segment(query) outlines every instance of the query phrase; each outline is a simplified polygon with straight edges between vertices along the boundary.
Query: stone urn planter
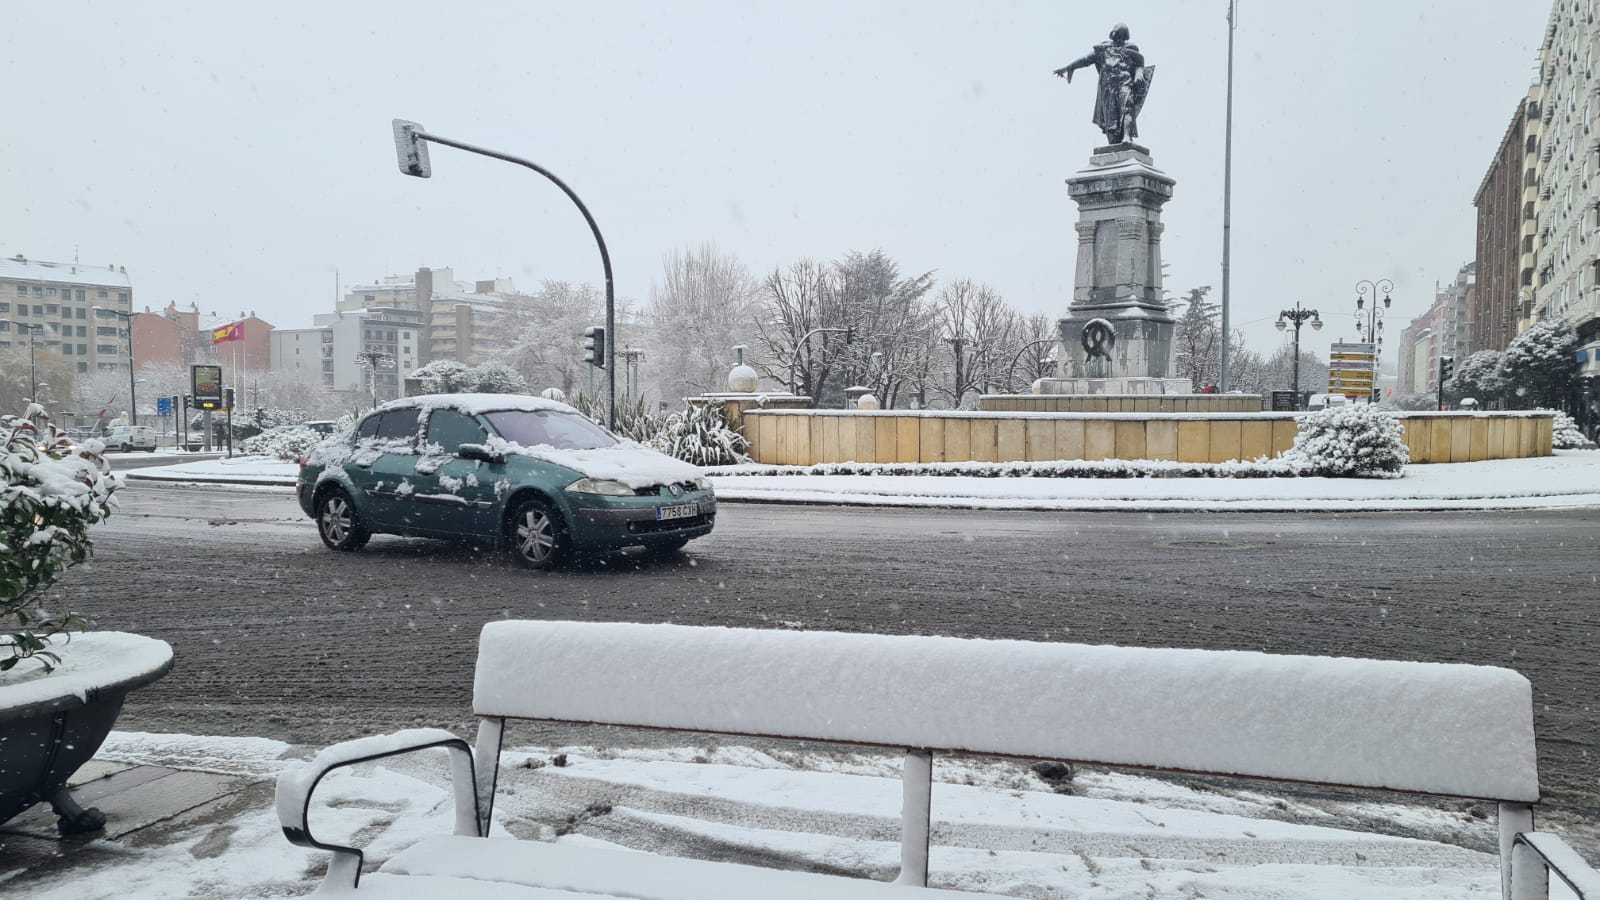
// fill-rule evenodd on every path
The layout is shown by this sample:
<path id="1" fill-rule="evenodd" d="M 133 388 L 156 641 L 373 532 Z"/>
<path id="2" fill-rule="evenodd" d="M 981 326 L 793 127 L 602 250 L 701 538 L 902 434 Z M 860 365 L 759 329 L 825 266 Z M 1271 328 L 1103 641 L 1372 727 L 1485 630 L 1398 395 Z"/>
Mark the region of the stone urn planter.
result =
<path id="1" fill-rule="evenodd" d="M 52 647 L 61 659 L 52 672 L 19 666 L 0 679 L 0 825 L 41 801 L 49 801 L 59 818 L 57 828 L 63 835 L 93 831 L 103 827 L 106 818 L 98 810 L 80 808 L 64 787 L 73 772 L 94 756 L 110 732 L 129 691 L 159 679 L 173 666 L 172 648 L 166 642 L 129 633 L 93 632 L 73 636 L 70 641 L 59 641 Z"/>

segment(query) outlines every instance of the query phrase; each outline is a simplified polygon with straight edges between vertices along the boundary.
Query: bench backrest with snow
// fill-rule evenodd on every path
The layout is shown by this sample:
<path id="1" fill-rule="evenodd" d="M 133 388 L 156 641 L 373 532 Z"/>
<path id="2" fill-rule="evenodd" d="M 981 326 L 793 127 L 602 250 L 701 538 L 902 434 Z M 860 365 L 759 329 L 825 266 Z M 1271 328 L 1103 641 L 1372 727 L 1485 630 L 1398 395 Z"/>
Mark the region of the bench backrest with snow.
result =
<path id="1" fill-rule="evenodd" d="M 894 886 L 856 879 L 863 891 L 761 889 L 774 897 L 881 895 L 874 888 L 914 891 L 926 884 L 933 752 L 961 752 L 1442 795 L 1498 802 L 1503 881 L 1510 897 L 1513 847 L 1521 858 L 1540 847 L 1516 836 L 1533 832 L 1533 805 L 1539 800 L 1530 683 L 1517 672 L 1491 667 L 1196 650 L 614 623 L 506 621 L 484 627 L 475 676 L 474 707 L 481 722 L 470 775 L 465 744 L 457 740 L 457 834 L 456 843 L 414 848 L 384 866 L 382 872 L 472 877 L 471 869 L 489 866 L 502 878 L 510 865 L 486 860 L 531 843 L 553 885 L 534 872 L 518 876 L 545 887 L 629 896 L 624 866 L 563 864 L 550 857 L 562 847 L 528 842 L 474 841 L 488 830 L 505 721 L 521 719 L 653 728 L 881 746 L 906 750 L 900 877 Z M 304 812 L 317 779 L 332 767 L 388 754 L 402 744 L 447 744 L 448 733 L 424 730 L 396 740 L 370 739 L 330 748 L 305 770 L 280 781 L 279 807 L 287 835 L 298 843 L 355 853 L 318 843 L 305 831 Z M 749 891 L 752 879 L 829 878 L 674 859 L 667 863 L 749 869 L 732 882 Z M 1522 896 L 1541 896 L 1544 866 L 1521 865 Z M 330 869 L 329 879 L 358 879 L 359 855 Z M 608 851 L 571 847 L 579 856 Z"/>

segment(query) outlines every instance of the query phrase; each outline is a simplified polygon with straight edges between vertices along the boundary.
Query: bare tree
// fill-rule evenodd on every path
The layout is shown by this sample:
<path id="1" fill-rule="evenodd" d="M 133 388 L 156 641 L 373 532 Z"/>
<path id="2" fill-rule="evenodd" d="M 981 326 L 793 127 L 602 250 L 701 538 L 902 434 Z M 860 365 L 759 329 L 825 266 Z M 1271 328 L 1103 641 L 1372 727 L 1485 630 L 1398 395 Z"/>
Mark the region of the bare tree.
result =
<path id="1" fill-rule="evenodd" d="M 787 270 L 774 269 L 764 281 L 762 313 L 757 322 L 757 341 L 763 352 L 755 367 L 765 376 L 788 384 L 797 393 L 817 397 L 817 387 L 827 379 L 836 354 L 830 352 L 829 336 L 838 344 L 845 344 L 840 336 L 820 334 L 808 340 L 807 335 L 819 328 L 846 327 L 837 313 L 837 284 L 830 267 L 810 259 L 802 259 L 790 265 Z"/>
<path id="2" fill-rule="evenodd" d="M 960 279 L 946 286 L 936 300 L 940 339 L 950 345 L 949 378 L 936 386 L 937 392 L 953 406 L 962 406 L 972 394 L 986 391 L 1005 373 L 997 371 L 1009 362 L 1005 347 L 1016 347 L 1022 328 L 1022 318 L 991 288 L 968 279 Z"/>

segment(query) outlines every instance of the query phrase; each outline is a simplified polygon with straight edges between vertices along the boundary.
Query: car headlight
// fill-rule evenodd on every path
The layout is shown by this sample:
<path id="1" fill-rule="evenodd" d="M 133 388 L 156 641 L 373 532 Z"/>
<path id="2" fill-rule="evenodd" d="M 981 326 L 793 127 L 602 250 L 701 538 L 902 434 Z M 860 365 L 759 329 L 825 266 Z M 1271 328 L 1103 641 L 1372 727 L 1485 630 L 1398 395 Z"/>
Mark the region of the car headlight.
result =
<path id="1" fill-rule="evenodd" d="M 712 484 L 709 478 L 704 476 L 693 478 L 693 484 L 696 490 L 712 490 Z"/>
<path id="2" fill-rule="evenodd" d="M 567 485 L 566 490 L 570 492 L 612 496 L 633 496 L 637 493 L 633 488 L 619 481 L 606 479 L 584 478 Z"/>

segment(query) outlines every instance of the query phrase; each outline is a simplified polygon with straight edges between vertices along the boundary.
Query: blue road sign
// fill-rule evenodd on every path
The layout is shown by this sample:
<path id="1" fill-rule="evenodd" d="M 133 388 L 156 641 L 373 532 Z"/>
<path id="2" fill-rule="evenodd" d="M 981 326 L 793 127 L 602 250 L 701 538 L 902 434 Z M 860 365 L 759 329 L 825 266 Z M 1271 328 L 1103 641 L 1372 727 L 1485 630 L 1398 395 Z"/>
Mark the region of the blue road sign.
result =
<path id="1" fill-rule="evenodd" d="M 173 411 L 171 397 L 159 397 L 156 402 L 157 414 L 160 416 L 170 416 Z"/>

